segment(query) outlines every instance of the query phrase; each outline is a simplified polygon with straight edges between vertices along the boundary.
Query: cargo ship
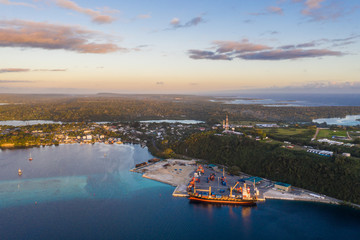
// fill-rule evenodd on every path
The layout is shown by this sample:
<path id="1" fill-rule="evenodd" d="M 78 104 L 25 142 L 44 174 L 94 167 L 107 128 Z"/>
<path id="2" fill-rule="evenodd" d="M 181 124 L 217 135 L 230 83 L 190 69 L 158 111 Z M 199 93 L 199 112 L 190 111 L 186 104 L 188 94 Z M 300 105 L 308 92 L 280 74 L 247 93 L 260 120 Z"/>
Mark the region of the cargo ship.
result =
<path id="1" fill-rule="evenodd" d="M 229 196 L 223 195 L 216 195 L 211 192 L 211 188 L 210 186 L 208 190 L 199 189 L 195 189 L 195 186 L 193 192 L 188 192 L 190 201 L 221 204 L 231 204 L 247 206 L 252 206 L 256 205 L 257 199 L 257 193 L 253 194 L 253 196 L 251 196 L 250 192 L 250 188 L 247 188 L 245 183 L 243 188 L 237 188 L 236 190 L 236 186 L 240 183 L 237 182 L 234 187 L 230 187 L 230 194 Z M 234 195 L 232 194 L 233 190 L 241 191 L 242 195 Z"/>

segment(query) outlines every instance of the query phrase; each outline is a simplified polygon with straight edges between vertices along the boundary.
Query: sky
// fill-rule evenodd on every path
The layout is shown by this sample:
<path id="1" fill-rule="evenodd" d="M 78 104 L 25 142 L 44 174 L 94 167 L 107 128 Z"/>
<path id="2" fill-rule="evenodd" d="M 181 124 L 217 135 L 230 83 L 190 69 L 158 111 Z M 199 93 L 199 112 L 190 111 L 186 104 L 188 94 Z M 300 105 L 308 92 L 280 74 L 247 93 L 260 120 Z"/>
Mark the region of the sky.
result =
<path id="1" fill-rule="evenodd" d="M 182 93 L 191 94 L 232 90 L 263 89 L 318 89 L 324 91 L 331 89 L 346 92 L 360 92 L 360 2 L 356 0 L 194 0 L 171 1 L 159 0 L 99 0 L 0 0 L 0 93 L 94 93 L 103 92 L 126 93 Z"/>

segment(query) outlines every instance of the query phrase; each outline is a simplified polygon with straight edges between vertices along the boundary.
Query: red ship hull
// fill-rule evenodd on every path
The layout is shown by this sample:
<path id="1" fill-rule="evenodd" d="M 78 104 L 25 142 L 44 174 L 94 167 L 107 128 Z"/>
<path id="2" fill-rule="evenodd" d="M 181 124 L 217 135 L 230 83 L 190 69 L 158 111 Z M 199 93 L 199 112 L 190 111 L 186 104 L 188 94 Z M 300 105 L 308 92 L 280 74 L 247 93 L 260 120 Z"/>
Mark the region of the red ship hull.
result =
<path id="1" fill-rule="evenodd" d="M 250 200 L 234 199 L 236 198 L 230 199 L 220 199 L 204 197 L 196 196 L 191 194 L 189 197 L 190 202 L 191 201 L 204 202 L 208 203 L 225 204 L 231 204 L 247 206 L 252 206 L 256 205 L 256 200 Z"/>

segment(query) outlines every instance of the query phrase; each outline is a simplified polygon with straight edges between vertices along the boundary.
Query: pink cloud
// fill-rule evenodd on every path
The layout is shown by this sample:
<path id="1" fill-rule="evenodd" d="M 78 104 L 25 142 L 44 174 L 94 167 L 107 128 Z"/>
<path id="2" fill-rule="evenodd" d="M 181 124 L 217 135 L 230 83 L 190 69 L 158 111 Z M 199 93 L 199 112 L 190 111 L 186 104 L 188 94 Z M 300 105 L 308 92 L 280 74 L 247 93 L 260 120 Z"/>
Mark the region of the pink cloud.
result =
<path id="1" fill-rule="evenodd" d="M 320 8 L 321 7 L 320 3 L 326 1 L 324 0 L 307 0 L 305 3 L 305 4 L 309 10 L 314 9 Z"/>
<path id="2" fill-rule="evenodd" d="M 230 52 L 235 52 L 240 53 L 247 52 L 251 52 L 269 49 L 271 48 L 265 45 L 249 43 L 248 40 L 244 39 L 240 42 L 236 41 L 216 41 L 212 42 L 216 45 L 217 45 L 217 52 L 223 53 Z"/>
<path id="3" fill-rule="evenodd" d="M 317 9 L 321 8 L 321 7 L 320 3 L 324 1 L 325 0 L 307 0 L 305 3 L 306 8 L 305 8 L 300 12 L 304 15 L 311 15 L 313 14 L 315 9 Z"/>
<path id="4" fill-rule="evenodd" d="M 283 14 L 283 9 L 279 7 L 273 6 L 268 7 L 267 9 L 269 12 L 281 15 Z"/>
<path id="5" fill-rule="evenodd" d="M 342 52 L 338 51 L 334 51 L 327 49 L 306 49 L 306 48 L 315 46 L 315 44 L 305 43 L 303 44 L 282 46 L 278 48 L 259 44 L 251 43 L 246 39 L 245 39 L 240 42 L 234 41 L 216 41 L 212 43 L 216 45 L 215 50 L 211 51 L 192 49 L 187 52 L 190 58 L 198 60 L 200 59 L 217 60 L 232 60 L 236 58 L 246 60 L 285 60 L 305 58 L 312 58 L 330 56 L 341 56 L 346 55 Z"/>
<path id="6" fill-rule="evenodd" d="M 170 22 L 171 25 L 178 25 L 180 23 L 180 19 L 176 18 L 173 18 Z"/>
<path id="7" fill-rule="evenodd" d="M 353 12 L 353 9 L 349 10 L 345 10 L 341 1 L 334 1 L 336 0 L 331 1 L 321 0 L 292 0 L 292 2 L 296 3 L 301 2 L 304 6 L 300 13 L 305 16 L 306 16 L 315 21 L 332 20 L 334 20 L 345 15 L 349 14 Z"/>
<path id="8" fill-rule="evenodd" d="M 98 32 L 92 31 L 76 26 L 59 25 L 46 23 L 18 20 L 6 21 L 2 20 L 0 23 L 0 46 L 5 47 L 19 47 L 32 48 L 55 49 L 60 49 L 84 53 L 108 53 L 122 50 L 126 50 L 112 43 L 98 43 L 92 39 L 97 38 L 107 39 L 105 35 Z"/>
<path id="9" fill-rule="evenodd" d="M 0 4 L 6 5 L 19 6 L 34 7 L 35 7 L 34 5 L 22 2 L 15 2 L 7 0 L 0 0 Z"/>
<path id="10" fill-rule="evenodd" d="M 6 73 L 21 72 L 26 72 L 30 71 L 29 69 L 19 68 L 2 68 L 4 69 L 0 69 L 0 73 Z"/>
<path id="11" fill-rule="evenodd" d="M 99 11 L 96 11 L 88 8 L 84 8 L 80 6 L 76 3 L 72 1 L 66 0 L 55 0 L 55 4 L 60 7 L 71 10 L 87 15 L 91 17 L 93 22 L 100 24 L 110 23 L 116 20 L 115 19 L 112 16 L 104 14 Z"/>
<path id="12" fill-rule="evenodd" d="M 137 16 L 137 18 L 142 19 L 147 19 L 151 18 L 151 15 L 149 14 L 141 14 Z"/>

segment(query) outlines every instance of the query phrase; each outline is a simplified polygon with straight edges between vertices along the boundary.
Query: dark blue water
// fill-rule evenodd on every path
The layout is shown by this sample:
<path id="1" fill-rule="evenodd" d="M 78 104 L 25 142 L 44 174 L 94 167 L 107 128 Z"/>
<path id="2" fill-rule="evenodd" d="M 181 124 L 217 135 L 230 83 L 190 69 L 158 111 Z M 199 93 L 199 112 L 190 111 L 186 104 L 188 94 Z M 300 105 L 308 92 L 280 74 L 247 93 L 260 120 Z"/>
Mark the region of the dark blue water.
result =
<path id="1" fill-rule="evenodd" d="M 174 187 L 142 178 L 140 174 L 131 173 L 127 170 L 135 164 L 151 157 L 147 150 L 137 146 L 97 145 L 71 145 L 55 147 L 0 152 L 0 176 L 7 175 L 0 182 L 0 239 L 231 239 L 358 239 L 360 232 L 360 211 L 346 207 L 312 203 L 284 201 L 267 201 L 255 207 L 235 207 L 189 203 L 188 199 L 171 197 Z M 29 169 L 24 172 L 24 178 L 14 177 L 12 170 L 28 163 L 27 156 L 31 150 L 34 159 L 30 164 Z M 60 169 L 51 171 L 57 176 L 45 176 L 47 171 L 53 168 Z M 35 170 L 29 176 L 26 175 L 32 166 Z M 49 189 L 51 194 L 44 193 L 41 188 Z M 8 202 L 7 198 L 12 198 L 17 204 Z M 34 190 L 37 194 L 29 194 L 28 189 Z M 97 166 L 81 168 L 83 164 Z M 36 169 L 40 169 L 37 177 Z M 61 194 L 66 197 L 61 199 Z M 56 191 L 50 191 L 53 187 Z M 49 156 L 54 156 L 52 160 Z"/>

